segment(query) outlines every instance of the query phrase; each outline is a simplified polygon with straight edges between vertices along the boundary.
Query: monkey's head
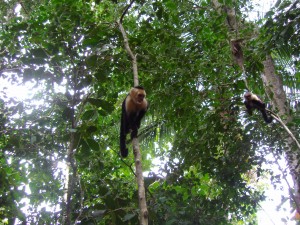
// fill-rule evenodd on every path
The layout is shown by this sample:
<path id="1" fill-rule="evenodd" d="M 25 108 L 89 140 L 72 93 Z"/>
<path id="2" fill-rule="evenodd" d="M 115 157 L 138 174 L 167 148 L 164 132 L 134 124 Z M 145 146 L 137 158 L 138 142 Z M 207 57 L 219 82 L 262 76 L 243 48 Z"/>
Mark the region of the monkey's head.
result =
<path id="1" fill-rule="evenodd" d="M 252 93 L 250 92 L 246 92 L 244 95 L 245 100 L 246 100 L 250 101 L 252 96 Z"/>
<path id="2" fill-rule="evenodd" d="M 133 99 L 136 103 L 137 104 L 142 104 L 146 95 L 146 93 L 144 89 L 140 86 L 138 86 L 133 88 L 132 87 L 130 94 Z"/>

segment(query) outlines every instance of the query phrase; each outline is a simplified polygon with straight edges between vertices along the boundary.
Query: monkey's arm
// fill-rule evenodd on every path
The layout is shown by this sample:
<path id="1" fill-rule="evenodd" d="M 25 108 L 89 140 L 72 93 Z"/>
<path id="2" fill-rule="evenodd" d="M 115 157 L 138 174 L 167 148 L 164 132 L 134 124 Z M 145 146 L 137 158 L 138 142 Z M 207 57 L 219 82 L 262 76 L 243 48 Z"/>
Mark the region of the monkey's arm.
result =
<path id="1" fill-rule="evenodd" d="M 134 139 L 132 138 L 137 137 L 138 131 L 139 127 L 140 129 L 141 121 L 147 111 L 148 107 L 148 104 L 146 100 L 144 102 L 140 108 L 139 112 L 135 116 L 133 123 L 132 131 L 131 135 L 131 139 Z"/>
<path id="2" fill-rule="evenodd" d="M 141 110 L 139 113 L 139 114 L 136 119 L 136 125 L 139 130 L 140 127 L 142 118 L 143 118 L 146 113 L 147 109 L 145 110 Z"/>

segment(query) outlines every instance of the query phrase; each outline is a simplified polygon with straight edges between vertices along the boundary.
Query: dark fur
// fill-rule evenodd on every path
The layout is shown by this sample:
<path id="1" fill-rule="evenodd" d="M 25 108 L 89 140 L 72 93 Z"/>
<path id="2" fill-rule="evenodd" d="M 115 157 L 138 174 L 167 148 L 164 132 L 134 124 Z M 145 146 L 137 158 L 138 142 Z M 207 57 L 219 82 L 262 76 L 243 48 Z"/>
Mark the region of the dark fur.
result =
<path id="1" fill-rule="evenodd" d="M 244 103 L 246 107 L 249 114 L 250 115 L 252 115 L 253 110 L 256 109 L 260 111 L 266 123 L 271 123 L 273 119 L 272 116 L 268 116 L 268 115 L 266 111 L 266 104 L 256 95 L 249 92 L 247 92 L 244 96 L 245 100 Z"/>
<path id="2" fill-rule="evenodd" d="M 145 98 L 144 99 L 146 106 L 136 106 L 141 108 L 137 110 L 127 109 L 126 106 L 126 101 L 132 101 L 132 96 L 130 96 L 130 92 L 122 103 L 121 125 L 120 130 L 120 148 L 121 156 L 123 157 L 127 157 L 128 153 L 128 149 L 126 146 L 126 138 L 127 134 L 131 132 L 131 140 L 135 137 L 137 137 L 138 131 L 140 127 L 141 121 L 145 114 L 148 108 L 148 104 Z M 136 86 L 135 89 L 144 90 L 144 88 L 140 86 Z"/>

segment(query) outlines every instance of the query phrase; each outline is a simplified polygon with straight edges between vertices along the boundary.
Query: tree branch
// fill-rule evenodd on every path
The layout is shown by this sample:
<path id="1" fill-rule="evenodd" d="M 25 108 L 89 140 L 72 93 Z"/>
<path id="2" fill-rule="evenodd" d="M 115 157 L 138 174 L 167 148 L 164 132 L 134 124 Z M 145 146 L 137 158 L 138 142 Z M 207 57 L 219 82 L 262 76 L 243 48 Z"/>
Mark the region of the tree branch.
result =
<path id="1" fill-rule="evenodd" d="M 128 38 L 123 26 L 121 22 L 122 21 L 118 21 L 117 23 L 121 32 L 123 37 L 124 43 L 125 48 L 128 54 L 132 60 L 133 71 L 134 81 L 134 86 L 138 86 L 139 85 L 138 76 L 137 62 L 136 55 L 134 55 L 129 45 Z"/>
<path id="2" fill-rule="evenodd" d="M 296 206 L 297 209 L 300 209 L 300 205 L 299 207 L 297 200 L 296 201 L 296 197 L 293 192 L 293 189 L 289 183 L 287 179 L 287 177 L 285 171 L 286 170 L 283 170 L 279 163 L 277 158 L 274 152 L 272 150 L 272 153 L 274 157 L 276 163 L 278 167 L 278 168 L 282 174 L 283 178 L 285 181 L 287 185 L 289 190 L 289 194 L 291 198 L 294 202 Z"/>
<path id="3" fill-rule="evenodd" d="M 268 111 L 274 119 L 279 122 L 286 131 L 296 144 L 299 150 L 300 150 L 300 145 L 298 141 L 291 131 L 289 129 L 284 123 L 278 115 L 271 111 L 266 109 L 267 113 Z"/>
<path id="4" fill-rule="evenodd" d="M 130 4 L 127 6 L 121 16 L 119 21 L 120 21 L 121 24 L 125 15 L 128 11 L 129 9 L 132 5 L 135 0 L 131 0 Z"/>

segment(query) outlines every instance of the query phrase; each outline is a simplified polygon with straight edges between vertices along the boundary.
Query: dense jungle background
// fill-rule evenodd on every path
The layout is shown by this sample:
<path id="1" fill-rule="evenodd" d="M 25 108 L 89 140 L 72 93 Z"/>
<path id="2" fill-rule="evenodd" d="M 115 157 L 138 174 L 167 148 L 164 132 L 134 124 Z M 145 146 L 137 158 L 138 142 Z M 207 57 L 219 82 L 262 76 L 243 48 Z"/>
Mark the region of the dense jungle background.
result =
<path id="1" fill-rule="evenodd" d="M 291 205 L 282 221 L 288 221 L 293 210 L 295 219 L 300 218 L 299 140 L 300 120 L 300 44 L 300 1 L 277 0 L 270 9 L 254 7 L 254 2 L 245 0 L 139 0 L 132 1 L 118 0 L 5 0 L 0 3 L 0 224 L 66 224 L 135 225 L 139 223 L 139 203 L 132 148 L 129 142 L 130 153 L 126 159 L 119 156 L 119 135 L 121 104 L 133 84 L 132 63 L 124 47 L 124 40 L 117 24 L 121 20 L 128 37 L 128 42 L 137 59 L 140 85 L 145 88 L 150 106 L 139 130 L 139 140 L 142 157 L 149 225 L 187 225 L 258 224 L 257 212 L 265 198 L 266 183 L 270 180 L 275 189 L 287 187 L 289 195 L 282 196 L 282 204 L 287 202 Z M 259 111 L 249 115 L 246 111 L 243 95 L 248 90 L 258 95 L 278 119 L 269 124 L 265 123 Z"/>

